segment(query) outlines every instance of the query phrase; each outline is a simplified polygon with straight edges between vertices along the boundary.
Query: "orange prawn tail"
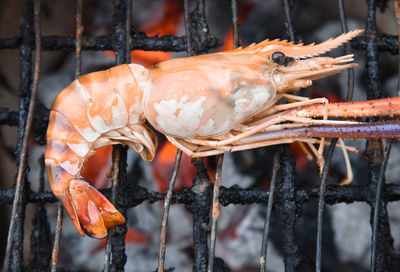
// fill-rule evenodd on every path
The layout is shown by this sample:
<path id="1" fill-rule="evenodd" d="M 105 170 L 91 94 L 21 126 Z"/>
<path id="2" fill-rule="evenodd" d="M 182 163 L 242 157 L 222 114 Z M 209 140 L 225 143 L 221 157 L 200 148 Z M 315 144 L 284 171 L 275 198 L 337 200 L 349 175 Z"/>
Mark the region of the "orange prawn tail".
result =
<path id="1" fill-rule="evenodd" d="M 112 144 L 127 144 L 140 154 L 146 160 L 153 160 L 157 143 L 155 134 L 144 125 L 143 110 L 141 109 L 142 89 L 143 80 L 146 79 L 146 69 L 140 66 L 130 65 L 121 65 L 105 71 L 97 72 L 82 76 L 73 82 L 60 93 L 54 102 L 50 114 L 50 119 L 47 134 L 47 147 L 45 157 L 50 186 L 55 195 L 60 198 L 74 225 L 82 236 L 84 232 L 89 236 L 100 239 L 105 238 L 109 229 L 116 225 L 125 223 L 125 217 L 96 189 L 81 178 L 80 173 L 84 163 L 94 153 L 96 148 Z M 138 75 L 139 79 L 133 77 L 134 72 Z M 143 72 L 143 79 L 139 78 Z"/>

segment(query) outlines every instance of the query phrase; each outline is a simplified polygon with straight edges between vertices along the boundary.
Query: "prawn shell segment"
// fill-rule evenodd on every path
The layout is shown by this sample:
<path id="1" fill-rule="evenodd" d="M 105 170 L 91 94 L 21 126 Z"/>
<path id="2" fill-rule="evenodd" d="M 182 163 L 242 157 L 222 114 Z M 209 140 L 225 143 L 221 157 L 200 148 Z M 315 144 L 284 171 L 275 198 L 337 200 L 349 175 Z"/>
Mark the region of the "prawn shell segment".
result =
<path id="1" fill-rule="evenodd" d="M 63 186 L 60 190 L 53 188 L 56 184 L 61 183 L 78 175 L 82 167 L 86 157 L 90 156 L 92 153 L 91 151 L 93 147 L 92 143 L 87 142 L 77 130 L 72 127 L 72 125 L 62 113 L 52 110 L 50 113 L 50 120 L 47 132 L 47 146 L 45 156 L 45 162 L 49 172 L 49 177 L 53 191 L 58 192 L 64 190 Z M 65 175 L 62 171 L 50 170 L 55 167 L 60 168 L 71 176 L 69 177 L 63 175 Z"/>
<path id="2" fill-rule="evenodd" d="M 59 113 L 64 116 L 75 130 L 88 142 L 94 142 L 101 134 L 94 129 L 91 125 L 89 119 L 87 115 L 87 109 L 88 105 L 92 102 L 91 98 L 87 92 L 83 89 L 79 81 L 75 80 L 58 95 L 52 106 L 51 110 Z M 51 138 L 48 134 L 47 139 Z M 52 121 L 55 123 L 57 121 Z"/>
<path id="3" fill-rule="evenodd" d="M 45 157 L 45 162 L 52 191 L 60 198 L 74 225 L 81 234 L 85 233 L 92 237 L 100 239 L 106 237 L 108 229 L 116 225 L 124 223 L 125 219 L 118 211 L 104 196 L 88 183 L 81 179 L 80 172 L 85 161 L 93 154 L 95 149 L 101 146 L 112 144 L 126 144 L 132 147 L 146 160 L 153 159 L 157 142 L 154 134 L 148 127 L 143 124 L 145 119 L 142 106 L 142 90 L 134 75 L 134 70 L 139 70 L 140 80 L 146 80 L 146 69 L 134 66 L 122 65 L 105 71 L 97 72 L 82 76 L 75 80 L 59 94 L 52 106 L 47 134 L 47 147 Z M 145 85 L 146 81 L 139 84 Z"/>
<path id="4" fill-rule="evenodd" d="M 224 134 L 242 123 L 266 107 L 277 94 L 271 78 L 271 73 L 265 70 L 264 64 L 255 56 L 248 58 L 234 59 L 229 56 L 211 54 L 182 59 L 175 59 L 161 63 L 150 70 L 151 82 L 145 90 L 144 99 L 144 108 L 147 119 L 157 130 L 169 136 L 186 138 L 197 137 L 206 137 Z"/>
<path id="5" fill-rule="evenodd" d="M 126 126 L 128 122 L 129 115 L 128 111 L 132 103 L 136 102 L 135 93 L 131 90 L 134 90 L 136 86 L 135 80 L 127 80 L 132 78 L 131 72 L 127 65 L 121 65 L 105 71 L 91 73 L 80 77 L 78 80 L 84 90 L 91 98 L 87 108 L 87 115 L 91 125 L 99 132 L 102 133 Z"/>
<path id="6" fill-rule="evenodd" d="M 79 133 L 87 144 L 89 149 L 111 144 L 123 143 L 132 146 L 146 160 L 150 160 L 154 157 L 156 142 L 155 135 L 144 125 L 145 119 L 142 104 L 142 89 L 147 83 L 149 74 L 147 69 L 139 65 L 128 65 L 124 64 L 112 68 L 108 70 L 91 73 L 82 76 L 73 82 L 59 94 L 52 106 L 52 110 L 66 117 L 71 126 Z M 138 132 L 132 131 L 139 126 L 143 126 Z M 140 138 L 142 132 L 146 135 Z M 68 144 L 68 137 L 64 143 Z M 89 156 L 83 155 L 86 159 Z M 82 156 L 79 152 L 78 155 Z"/>

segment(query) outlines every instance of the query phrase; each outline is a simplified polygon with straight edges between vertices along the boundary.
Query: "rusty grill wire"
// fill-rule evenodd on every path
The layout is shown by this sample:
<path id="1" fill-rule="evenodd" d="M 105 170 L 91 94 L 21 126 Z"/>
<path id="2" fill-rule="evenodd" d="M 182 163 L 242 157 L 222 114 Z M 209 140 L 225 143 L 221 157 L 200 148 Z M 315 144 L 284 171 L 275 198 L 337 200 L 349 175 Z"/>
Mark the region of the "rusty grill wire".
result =
<path id="1" fill-rule="evenodd" d="M 89 39 L 83 36 L 82 13 L 82 1 L 78 0 L 76 19 L 77 25 L 75 37 L 52 36 L 40 37 L 40 0 L 23 0 L 20 36 L 12 38 L 0 38 L 0 49 L 19 49 L 21 64 L 20 100 L 18 113 L 2 108 L 0 112 L 0 125 L 18 126 L 18 144 L 16 150 L 19 168 L 16 184 L 8 189 L 0 190 L 0 205 L 13 205 L 10 229 L 2 271 L 49 271 L 64 271 L 58 265 L 59 244 L 62 226 L 62 207 L 58 204 L 58 219 L 55 233 L 51 233 L 44 204 L 57 201 L 52 192 L 44 192 L 44 162 L 42 166 L 39 192 L 32 191 L 26 173 L 27 139 L 30 133 L 43 141 L 48 119 L 48 109 L 37 108 L 33 115 L 33 110 L 38 81 L 40 51 L 76 51 L 76 77 L 80 76 L 81 50 L 113 50 L 116 54 L 116 65 L 130 62 L 130 51 L 134 49 L 172 51 L 187 51 L 190 56 L 219 46 L 219 41 L 209 34 L 204 11 L 204 0 L 196 0 L 195 10 L 189 11 L 188 1 L 184 0 L 186 37 L 149 37 L 130 27 L 131 0 L 113 0 L 113 34 Z M 214 255 L 216 227 L 212 228 L 210 250 L 208 246 L 209 231 L 203 227 L 210 223 L 210 213 L 215 227 L 218 219 L 211 210 L 218 205 L 268 203 L 265 224 L 260 261 L 260 271 L 265 271 L 268 266 L 266 258 L 272 206 L 281 214 L 282 226 L 281 233 L 285 271 L 296 271 L 302 261 L 302 255 L 295 237 L 295 228 L 298 212 L 303 204 L 313 198 L 319 198 L 315 270 L 320 271 L 324 253 L 322 234 L 324 204 L 349 203 L 359 201 L 368 203 L 371 207 L 372 246 L 371 271 L 396 271 L 400 265 L 400 257 L 393 247 L 387 208 L 388 202 L 400 200 L 400 185 L 385 184 L 384 174 L 390 152 L 391 142 L 387 141 L 385 151 L 374 141 L 368 141 L 366 152 L 369 156 L 369 182 L 365 185 L 336 186 L 326 184 L 326 177 L 335 144 L 333 140 L 327 154 L 320 187 L 310 190 L 296 189 L 294 160 L 288 146 L 276 147 L 270 191 L 264 188 L 221 187 L 213 199 L 213 187 L 201 159 L 194 159 L 193 163 L 198 169 L 192 186 L 202 185 L 205 189 L 201 192 L 184 189 L 169 194 L 172 204 L 184 204 L 193 215 L 193 271 L 228 271 L 223 261 Z M 376 28 L 376 9 L 387 1 L 367 0 L 368 13 L 364 35 L 351 42 L 352 49 L 365 50 L 367 61 L 368 87 L 368 100 L 381 97 L 382 91 L 378 76 L 380 68 L 378 64 L 379 52 L 387 51 L 398 55 L 398 37 L 377 33 Z M 126 147 L 118 146 L 113 151 L 113 185 L 111 189 L 102 190 L 125 216 L 127 211 L 145 201 L 155 202 L 163 200 L 165 195 L 149 191 L 127 180 L 126 165 Z M 124 237 L 128 228 L 126 224 L 111 229 L 107 244 L 103 271 L 123 271 L 126 261 Z M 25 208 L 30 203 L 37 203 L 31 242 L 32 260 L 26 264 L 23 257 Z M 281 0 L 288 40 L 296 41 L 292 18 L 293 1 Z M 232 0 L 231 4 L 235 46 L 239 45 L 237 2 Z M 162 233 L 158 271 L 164 271 L 165 233 Z M 338 1 L 343 33 L 347 30 L 346 19 L 342 0 Z M 351 100 L 354 81 L 354 72 L 349 70 L 347 100 Z M 219 176 L 222 164 L 218 164 L 217 172 Z M 36 48 L 36 54 L 33 62 L 32 57 Z M 180 164 L 176 163 L 174 174 Z M 347 44 L 346 51 L 351 49 Z"/>

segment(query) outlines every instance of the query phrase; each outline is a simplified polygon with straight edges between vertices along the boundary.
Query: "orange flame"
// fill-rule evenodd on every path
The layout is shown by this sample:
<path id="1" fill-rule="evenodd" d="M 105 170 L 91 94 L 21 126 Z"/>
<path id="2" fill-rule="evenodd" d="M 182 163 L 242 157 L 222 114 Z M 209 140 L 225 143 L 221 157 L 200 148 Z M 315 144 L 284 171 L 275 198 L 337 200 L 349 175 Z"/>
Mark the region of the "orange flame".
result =
<path id="1" fill-rule="evenodd" d="M 95 187 L 98 188 L 102 188 L 107 187 L 109 182 L 109 178 L 107 178 L 107 172 L 111 167 L 112 149 L 112 145 L 108 146 L 101 147 L 96 149 L 96 153 L 87 160 L 84 165 L 81 171 L 81 174 L 84 179 Z"/>
<path id="2" fill-rule="evenodd" d="M 240 7 L 238 14 L 238 22 L 239 24 L 243 24 L 243 23 L 247 17 L 248 14 L 252 11 L 255 6 L 255 5 L 251 3 L 247 3 Z M 232 26 L 225 38 L 223 46 L 221 47 L 221 51 L 226 51 L 233 50 L 234 48 L 234 44 L 233 29 Z"/>
<path id="3" fill-rule="evenodd" d="M 173 0 L 169 0 L 164 3 L 164 8 L 161 13 L 160 16 L 156 16 L 139 28 L 139 30 L 145 32 L 147 36 L 153 36 L 157 35 L 160 36 L 171 35 L 176 36 L 178 32 L 179 26 L 183 19 L 183 8 L 182 3 Z M 170 58 L 172 54 L 171 52 L 155 51 L 133 50 L 131 53 L 131 62 L 135 63 L 140 64 L 146 67 L 153 65 L 166 60 Z M 107 51 L 107 55 L 115 56 L 115 53 L 112 51 Z"/>
<path id="4" fill-rule="evenodd" d="M 160 193 L 167 193 L 170 177 L 172 173 L 175 157 L 177 152 L 177 148 L 169 142 L 166 142 L 162 147 L 154 161 L 152 167 L 154 176 Z M 184 188 L 184 187 L 189 188 L 191 187 L 193 179 L 196 173 L 196 169 L 191 163 L 191 158 L 184 154 L 182 156 L 174 189 L 177 190 Z"/>

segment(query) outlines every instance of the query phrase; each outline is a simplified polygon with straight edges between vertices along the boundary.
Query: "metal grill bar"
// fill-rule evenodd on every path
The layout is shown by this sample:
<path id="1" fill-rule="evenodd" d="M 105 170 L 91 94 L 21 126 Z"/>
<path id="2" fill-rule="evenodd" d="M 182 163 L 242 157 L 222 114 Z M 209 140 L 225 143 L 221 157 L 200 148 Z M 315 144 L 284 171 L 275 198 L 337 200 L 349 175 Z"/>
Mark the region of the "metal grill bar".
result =
<path id="1" fill-rule="evenodd" d="M 23 11 L 29 12 L 28 17 L 25 27 L 27 28 L 24 33 L 28 44 L 34 33 L 36 47 L 33 85 L 30 93 L 30 86 L 21 86 L 20 97 L 19 134 L 17 150 L 19 154 L 17 161 L 18 167 L 17 177 L 15 185 L 15 192 L 9 229 L 8 234 L 6 251 L 4 261 L 3 271 L 5 272 L 11 269 L 22 270 L 23 258 L 23 244 L 24 226 L 25 208 L 24 187 L 26 164 L 28 148 L 28 141 L 31 130 L 39 77 L 40 65 L 40 50 L 41 46 L 40 35 L 40 2 L 37 0 L 33 3 L 25 3 L 27 8 Z M 23 65 L 22 69 L 23 73 L 21 77 L 28 76 L 25 72 L 31 73 L 30 67 L 25 68 Z M 25 52 L 29 57 L 31 50 L 24 51 L 24 44 L 21 49 L 21 55 L 24 56 Z M 32 22 L 34 25 L 34 31 L 31 26 Z M 33 8 L 34 19 L 32 15 L 32 8 Z M 30 63 L 26 66 L 32 66 Z"/>
<path id="2" fill-rule="evenodd" d="M 184 0 L 184 18 L 185 22 L 186 42 L 186 48 L 187 56 L 189 57 L 193 55 L 192 50 L 192 34 L 190 24 L 190 13 L 188 0 Z"/>
<path id="3" fill-rule="evenodd" d="M 75 67 L 75 79 L 76 79 L 80 76 L 81 72 L 81 61 L 82 41 L 82 37 L 84 28 L 82 22 L 82 0 L 77 0 L 76 17 L 76 27 L 75 36 L 76 34 L 75 53 L 76 60 Z"/>
<path id="4" fill-rule="evenodd" d="M 295 271 L 297 266 L 300 264 L 301 260 L 299 249 L 296 240 L 296 236 L 295 227 L 297 219 L 297 211 L 301 209 L 301 203 L 295 201 L 296 190 L 295 189 L 295 172 L 294 159 L 288 146 L 282 146 L 281 161 L 281 179 L 277 181 L 276 205 L 279 212 L 281 223 L 282 221 L 282 238 L 284 246 L 283 250 L 285 267 L 285 271 Z"/>
<path id="5" fill-rule="evenodd" d="M 238 204 L 243 205 L 255 203 L 256 204 L 267 203 L 269 191 L 264 188 L 242 188 L 236 185 L 231 187 L 226 187 L 222 186 L 219 199 L 222 205 L 226 206 L 230 204 Z M 370 189 L 362 185 L 348 185 L 340 187 L 336 185 L 327 185 L 325 196 L 326 203 L 333 205 L 339 203 L 368 202 L 375 201 L 375 198 L 370 195 Z M 136 188 L 136 194 L 126 202 L 121 204 L 128 208 L 132 208 L 146 201 L 153 203 L 164 200 L 165 195 L 157 192 L 150 192 L 140 186 Z M 30 203 L 38 203 L 42 202 L 51 203 L 58 201 L 52 193 L 48 192 L 41 193 L 27 190 L 27 196 L 26 201 Z M 394 184 L 384 184 L 383 199 L 388 202 L 400 201 L 400 185 Z M 296 190 L 294 198 L 296 202 L 303 203 L 315 198 L 319 198 L 319 188 L 314 188 L 310 190 L 300 189 Z M 183 189 L 174 192 L 172 200 L 172 204 L 190 204 L 192 201 L 193 193 L 188 189 Z M 0 205 L 11 205 L 13 200 L 14 189 L 0 190 Z M 100 192 L 107 196 L 111 194 L 109 189 L 101 189 Z M 129 188 L 126 194 L 133 193 L 133 189 Z"/>
<path id="6" fill-rule="evenodd" d="M 50 226 L 48 222 L 47 213 L 45 208 L 44 203 L 38 203 L 35 213 L 35 217 L 33 223 L 34 227 L 32 232 L 30 241 L 31 243 L 31 252 L 33 256 L 32 261 L 28 265 L 26 271 L 44 271 L 48 270 L 49 265 L 51 257 L 51 239 Z M 40 165 L 40 183 L 39 192 L 44 192 L 45 174 L 46 176 L 44 165 L 44 155 L 39 159 Z"/>
<path id="7" fill-rule="evenodd" d="M 320 187 L 319 200 L 318 209 L 317 232 L 317 238 L 316 261 L 316 271 L 319 272 L 321 271 L 321 265 L 322 243 L 322 238 L 323 216 L 325 201 L 325 195 L 327 178 L 328 170 L 336 145 L 338 139 L 332 139 L 331 143 L 327 152 L 325 164 L 323 168 L 321 182 Z"/>
<path id="8" fill-rule="evenodd" d="M 289 38 L 289 41 L 291 41 L 295 42 L 295 37 L 294 30 L 291 17 L 291 6 L 293 3 L 291 0 L 289 4 L 289 0 L 281 0 L 283 9 L 284 11 L 284 24 L 286 31 L 287 34 Z"/>
<path id="9" fill-rule="evenodd" d="M 180 163 L 182 155 L 182 151 L 178 149 L 175 159 L 173 171 L 170 180 L 167 193 L 165 199 L 163 216 L 160 233 L 160 245 L 159 249 L 158 268 L 158 272 L 160 272 L 164 271 L 165 254 L 166 248 L 166 236 L 169 213 L 170 206 L 173 194 L 173 190 L 175 183 Z"/>
<path id="10" fill-rule="evenodd" d="M 346 101 L 350 101 L 353 99 L 354 85 L 354 68 L 352 68 L 347 70 L 348 77 L 347 86 L 347 90 Z M 344 8 L 343 0 L 338 0 L 339 11 L 340 15 L 341 28 L 343 33 L 349 32 L 348 28 L 347 21 Z M 344 51 L 345 55 L 349 55 L 351 51 L 351 47 L 349 43 L 344 44 Z"/>
<path id="11" fill-rule="evenodd" d="M 376 31 L 376 7 L 378 3 L 374 0 L 367 0 L 368 12 L 366 26 L 366 34 L 367 45 L 366 52 L 368 79 L 367 99 L 374 99 L 382 97 L 382 91 L 379 76 L 380 72 L 379 63 L 379 54 Z M 378 252 L 372 256 L 371 265 L 371 271 L 381 271 L 388 270 L 390 265 L 390 257 L 393 250 L 393 239 L 391 238 L 387 210 L 387 206 L 385 200 L 380 204 L 380 208 L 374 216 L 374 201 L 368 202 L 371 205 L 371 226 L 374 230 L 374 221 L 372 218 L 377 218 L 377 223 L 379 226 L 379 234 L 373 234 L 376 235 L 382 235 L 386 238 L 379 239 L 375 245 L 373 237 L 372 252 Z M 378 188 L 380 172 L 381 172 L 383 161 L 383 149 L 380 141 L 371 141 L 373 140 L 367 142 L 366 152 L 369 158 L 369 179 L 371 194 L 379 195 Z"/>
<path id="12" fill-rule="evenodd" d="M 51 264 L 51 272 L 56 272 L 57 270 L 58 264 L 58 260 L 60 248 L 61 235 L 63 222 L 63 208 L 62 203 L 58 200 L 57 207 L 57 216 L 54 236 L 54 240 L 52 253 Z"/>
<path id="13" fill-rule="evenodd" d="M 76 39 L 75 48 L 76 46 L 75 53 L 76 60 L 75 65 L 75 80 L 79 77 L 81 73 L 81 61 L 82 39 L 83 32 L 82 15 L 82 0 L 77 0 L 76 17 L 76 32 L 75 30 Z M 56 272 L 58 265 L 58 258 L 60 247 L 61 236 L 63 220 L 63 208 L 62 203 L 58 200 L 57 207 L 57 217 L 54 239 L 52 256 L 51 267 L 51 272 Z"/>
<path id="14" fill-rule="evenodd" d="M 376 190 L 376 200 L 374 206 L 373 220 L 371 220 L 373 225 L 373 230 L 371 250 L 372 251 L 371 256 L 371 271 L 376 271 L 376 263 L 377 237 L 379 225 L 378 226 L 379 219 L 378 221 L 380 211 L 380 207 L 382 191 L 382 185 L 383 187 L 385 173 L 392 144 L 390 139 L 387 144 L 382 164 L 378 182 Z"/>
<path id="15" fill-rule="evenodd" d="M 270 223 L 271 215 L 273 204 L 273 197 L 275 190 L 275 185 L 277 177 L 278 171 L 280 167 L 279 161 L 280 157 L 280 152 L 276 152 L 274 156 L 273 163 L 273 172 L 272 174 L 270 187 L 268 199 L 267 210 L 265 218 L 263 237 L 262 241 L 262 245 L 260 261 L 260 272 L 265 272 L 267 269 L 267 260 L 268 246 L 268 242 Z"/>
<path id="16" fill-rule="evenodd" d="M 219 194 L 220 190 L 221 183 L 222 169 L 223 158 L 223 154 L 217 156 L 217 169 L 214 182 L 212 202 L 212 208 L 211 215 L 212 213 L 210 241 L 210 246 L 208 260 L 208 266 L 207 271 L 210 272 L 214 271 L 215 248 L 216 244 L 217 226 L 218 221 L 220 214 Z"/>
<path id="17" fill-rule="evenodd" d="M 366 32 L 365 32 L 367 43 L 367 48 L 366 46 L 367 54 L 367 64 L 369 87 L 368 86 L 367 99 L 376 99 L 381 97 L 381 89 L 379 77 L 379 68 L 378 61 L 379 55 L 377 42 L 376 29 L 376 5 L 375 0 L 367 0 L 368 8 L 368 15 L 366 25 Z"/>
<path id="18" fill-rule="evenodd" d="M 131 45 L 131 50 L 137 49 L 146 50 L 172 51 L 177 52 L 186 50 L 186 37 L 174 37 L 170 36 L 156 37 L 147 37 L 144 33 L 135 31 L 132 35 L 133 41 Z M 57 51 L 61 50 L 66 51 L 75 51 L 76 37 L 47 36 L 42 38 L 42 51 Z M 82 37 L 82 50 L 113 50 L 112 38 L 109 36 L 99 36 L 95 38 Z M 376 41 L 379 51 L 384 52 L 389 52 L 393 54 L 398 54 L 398 40 L 397 36 L 385 34 L 376 35 Z M 16 38 L 0 39 L 0 49 L 14 49 L 19 47 L 22 42 L 20 37 L 14 37 Z M 368 43 L 368 39 L 364 36 L 356 38 L 350 42 L 351 46 L 355 49 L 366 50 Z M 214 38 L 211 37 L 206 40 L 204 50 L 215 48 L 220 45 L 220 42 Z"/>
<path id="19" fill-rule="evenodd" d="M 295 227 L 296 223 L 297 211 L 301 208 L 301 204 L 294 201 L 295 192 L 295 168 L 294 159 L 289 145 L 282 145 L 281 162 L 281 168 L 282 166 L 281 179 L 277 181 L 277 191 L 276 202 L 283 228 L 281 230 L 284 246 L 283 251 L 284 255 L 285 271 L 291 272 L 296 270 L 296 267 L 300 264 L 301 260 L 299 249 L 296 240 Z M 289 41 L 295 42 L 296 40 L 291 17 L 291 6 L 293 3 L 286 0 L 281 1 L 284 14 L 284 24 Z"/>
<path id="20" fill-rule="evenodd" d="M 126 0 L 117 0 L 113 2 L 114 49 L 113 49 L 116 54 L 116 66 L 125 63 L 130 63 L 130 37 L 129 39 L 130 23 L 131 17 L 129 17 L 131 10 L 131 6 L 126 2 L 131 2 Z M 127 224 L 119 225 L 110 230 L 107 239 L 106 255 L 105 264 L 105 271 L 123 271 L 127 260 L 127 257 L 125 251 L 125 244 L 124 240 L 127 232 Z M 113 147 L 113 172 L 112 201 L 124 217 L 127 218 L 127 208 L 122 206 L 117 202 L 117 198 L 123 201 L 128 197 L 122 193 L 128 185 L 126 169 L 127 165 L 127 147 L 120 146 L 118 145 Z"/>
<path id="21" fill-rule="evenodd" d="M 173 195 L 173 190 L 175 183 L 182 155 L 182 151 L 178 150 L 175 157 L 174 167 L 171 176 L 169 183 L 168 190 L 166 194 L 165 199 L 163 215 L 161 226 L 160 235 L 160 240 L 158 262 L 158 266 L 157 271 L 160 272 L 164 271 L 165 260 L 166 246 L 166 238 L 167 226 L 169 214 L 170 206 Z M 186 41 L 186 47 L 187 56 L 192 56 L 191 43 L 191 34 L 189 24 L 189 19 L 190 15 L 189 10 L 189 5 L 187 0 L 184 0 L 184 17 L 185 21 Z"/>
<path id="22" fill-rule="evenodd" d="M 322 261 L 322 238 L 323 218 L 325 201 L 325 197 L 327 177 L 328 168 L 332 159 L 333 153 L 338 139 L 333 139 L 330 145 L 326 156 L 325 163 L 322 173 L 320 188 L 318 209 L 317 230 L 316 260 L 316 271 L 321 271 Z M 347 70 L 348 77 L 346 101 L 351 101 L 353 96 L 354 84 L 354 68 Z M 346 17 L 344 11 L 343 0 L 338 0 L 340 15 L 341 26 L 343 32 L 347 32 L 348 30 L 346 21 Z M 345 46 L 345 54 L 350 54 L 350 49 L 348 43 Z"/>
<path id="23" fill-rule="evenodd" d="M 186 208 L 193 214 L 193 234 L 194 254 L 193 271 L 207 271 L 208 251 L 208 232 L 205 228 L 209 223 L 210 217 L 209 212 L 212 201 L 212 188 L 210 179 L 204 166 L 203 160 L 198 158 L 191 160 L 197 169 L 197 172 L 193 182 L 193 187 L 201 189 L 196 191 L 193 195 L 192 201 L 186 204 Z"/>
<path id="24" fill-rule="evenodd" d="M 224 155 L 222 154 L 217 156 L 217 166 L 214 185 L 213 190 L 211 218 L 211 227 L 210 242 L 207 271 L 210 272 L 214 271 L 215 250 L 216 242 L 217 230 L 217 226 L 218 220 L 220 216 L 220 188 L 222 184 L 221 180 L 223 159 Z M 236 0 L 232 0 L 231 3 L 232 23 L 233 35 L 233 47 L 236 48 L 240 46 L 239 35 L 238 13 Z"/>
<path id="25" fill-rule="evenodd" d="M 399 42 L 400 38 L 400 1 L 398 0 L 394 0 L 393 3 L 396 20 L 396 24 L 398 39 Z M 398 63 L 398 93 L 400 93 L 400 60 Z M 397 54 L 400 55 L 400 47 L 398 47 L 398 51 Z"/>
<path id="26" fill-rule="evenodd" d="M 130 50 L 138 49 L 142 50 L 163 51 L 171 51 L 176 52 L 185 51 L 187 47 L 186 42 L 186 37 L 174 37 L 170 36 L 156 37 L 147 37 L 144 33 L 133 30 L 132 37 L 132 42 L 130 46 Z M 73 52 L 76 48 L 76 37 L 48 36 L 42 38 L 42 51 L 68 51 Z M 82 37 L 82 50 L 114 50 L 113 38 L 110 36 L 99 36 L 95 38 Z M 19 47 L 22 42 L 20 37 L 15 37 L 17 38 L 0 39 L 0 49 L 14 49 Z M 208 37 L 205 42 L 203 50 L 215 48 L 221 44 L 216 38 Z"/>
<path id="27" fill-rule="evenodd" d="M 231 2 L 232 18 L 233 34 L 233 38 L 234 48 L 236 48 L 240 46 L 239 33 L 238 13 L 237 6 L 237 2 L 236 0 L 232 0 Z"/>

